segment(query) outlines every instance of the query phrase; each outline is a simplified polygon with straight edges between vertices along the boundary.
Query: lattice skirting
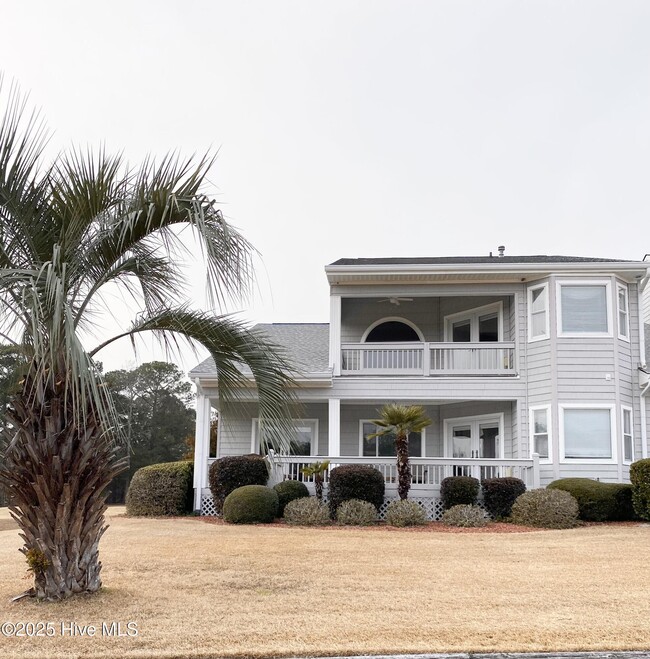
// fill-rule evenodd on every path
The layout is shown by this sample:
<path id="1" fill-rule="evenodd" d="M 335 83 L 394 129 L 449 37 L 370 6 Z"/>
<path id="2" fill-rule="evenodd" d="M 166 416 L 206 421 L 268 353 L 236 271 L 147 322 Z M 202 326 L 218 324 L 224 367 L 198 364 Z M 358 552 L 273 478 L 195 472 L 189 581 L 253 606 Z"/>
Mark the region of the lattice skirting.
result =
<path id="1" fill-rule="evenodd" d="M 436 521 L 440 519 L 444 511 L 442 501 L 439 497 L 424 497 L 412 496 L 408 499 L 416 502 L 423 507 L 429 520 Z M 208 516 L 216 516 L 217 515 L 212 496 L 209 494 L 203 494 L 201 500 L 201 514 Z M 379 518 L 383 521 L 388 506 L 391 501 L 398 500 L 398 497 L 391 497 L 386 499 L 380 508 L 379 513 Z M 478 505 L 484 507 L 479 500 Z M 324 499 L 326 502 L 327 498 L 325 493 Z"/>

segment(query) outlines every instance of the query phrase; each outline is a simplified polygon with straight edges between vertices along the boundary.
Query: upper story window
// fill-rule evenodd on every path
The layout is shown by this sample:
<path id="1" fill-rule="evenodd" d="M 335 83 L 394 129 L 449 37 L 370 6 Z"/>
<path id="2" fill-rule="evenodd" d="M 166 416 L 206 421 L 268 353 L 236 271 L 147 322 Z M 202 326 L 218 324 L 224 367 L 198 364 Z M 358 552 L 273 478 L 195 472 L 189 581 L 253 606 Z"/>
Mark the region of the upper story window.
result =
<path id="1" fill-rule="evenodd" d="M 503 318 L 502 303 L 498 302 L 455 314 L 445 316 L 445 341 L 460 342 L 497 342 L 503 339 Z"/>
<path id="2" fill-rule="evenodd" d="M 534 341 L 548 339 L 550 334 L 549 327 L 549 307 L 548 284 L 546 283 L 528 288 L 528 335 L 529 341 Z"/>
<path id="3" fill-rule="evenodd" d="M 611 336 L 610 317 L 610 282 L 586 281 L 558 282 L 558 335 L 563 336 L 574 336 L 578 337 L 593 336 Z"/>
<path id="4" fill-rule="evenodd" d="M 375 323 L 369 327 L 362 341 L 370 343 L 409 342 L 419 342 L 423 341 L 423 337 L 417 328 L 410 322 L 400 318 L 385 318 Z"/>
<path id="5" fill-rule="evenodd" d="M 629 341 L 629 317 L 628 294 L 628 290 L 626 286 L 618 284 L 617 287 L 617 308 L 618 334 L 619 338 Z"/>

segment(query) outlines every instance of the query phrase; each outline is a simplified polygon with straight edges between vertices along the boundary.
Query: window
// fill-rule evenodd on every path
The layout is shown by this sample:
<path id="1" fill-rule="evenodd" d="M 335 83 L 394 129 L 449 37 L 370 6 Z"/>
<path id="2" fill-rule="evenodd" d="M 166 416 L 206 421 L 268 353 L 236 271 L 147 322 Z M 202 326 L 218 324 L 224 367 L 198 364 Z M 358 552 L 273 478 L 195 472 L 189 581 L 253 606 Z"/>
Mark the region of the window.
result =
<path id="1" fill-rule="evenodd" d="M 602 406 L 596 405 L 579 407 L 560 405 L 561 415 L 561 444 L 563 449 L 562 458 L 571 461 L 598 462 L 615 462 L 616 458 L 615 446 L 613 440 L 615 433 L 613 428 L 614 412 L 612 406 Z"/>
<path id="2" fill-rule="evenodd" d="M 424 339 L 418 328 L 411 322 L 401 318 L 392 317 L 382 319 L 372 324 L 366 331 L 362 338 L 362 342 L 386 343 L 391 342 L 422 342 Z"/>
<path id="3" fill-rule="evenodd" d="M 629 320 L 628 297 L 628 290 L 626 286 L 621 285 L 617 285 L 617 302 L 618 332 L 619 338 L 629 341 Z"/>
<path id="4" fill-rule="evenodd" d="M 367 457 L 396 457 L 395 440 L 394 435 L 385 435 L 378 437 L 368 437 L 381 429 L 370 421 L 361 421 L 361 440 L 360 455 Z M 412 457 L 422 457 L 423 453 L 423 433 L 410 433 L 408 441 L 409 447 L 409 455 Z"/>
<path id="5" fill-rule="evenodd" d="M 528 291 L 528 333 L 529 341 L 535 341 L 549 338 L 549 319 L 548 296 L 548 284 L 541 284 L 543 285 L 530 287 Z"/>
<path id="6" fill-rule="evenodd" d="M 622 410 L 622 426 L 623 446 L 624 462 L 629 463 L 634 462 L 634 448 L 633 425 L 633 414 L 631 408 L 623 407 Z"/>
<path id="7" fill-rule="evenodd" d="M 318 419 L 294 419 L 293 422 L 295 428 L 294 435 L 291 439 L 291 444 L 290 455 L 318 455 Z M 252 453 L 261 453 L 266 454 L 265 446 L 260 437 L 259 428 L 259 419 L 255 418 L 253 422 L 251 449 Z"/>
<path id="8" fill-rule="evenodd" d="M 550 421 L 550 406 L 531 407 L 530 412 L 530 420 L 531 454 L 536 453 L 540 456 L 540 461 L 551 462 L 551 444 Z"/>
<path id="9" fill-rule="evenodd" d="M 558 316 L 559 334 L 563 336 L 611 336 L 609 320 L 609 283 L 573 282 L 558 284 L 559 290 L 559 299 Z"/>
<path id="10" fill-rule="evenodd" d="M 452 315 L 445 316 L 445 341 L 460 342 L 497 342 L 503 339 L 502 303 L 499 302 Z"/>

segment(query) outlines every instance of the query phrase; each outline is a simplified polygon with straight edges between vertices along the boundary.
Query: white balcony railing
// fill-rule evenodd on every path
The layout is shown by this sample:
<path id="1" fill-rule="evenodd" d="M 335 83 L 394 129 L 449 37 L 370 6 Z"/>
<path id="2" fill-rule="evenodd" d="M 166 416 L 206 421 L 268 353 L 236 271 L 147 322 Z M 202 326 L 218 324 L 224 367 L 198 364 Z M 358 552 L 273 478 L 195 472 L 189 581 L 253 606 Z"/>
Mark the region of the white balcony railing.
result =
<path id="1" fill-rule="evenodd" d="M 523 480 L 528 489 L 539 487 L 539 457 L 535 456 L 531 459 L 467 459 L 445 458 L 410 458 L 412 477 L 411 489 L 419 491 L 425 490 L 434 495 L 438 492 L 443 479 L 449 476 L 471 476 L 481 480 L 498 477 L 515 477 Z M 325 456 L 284 456 L 276 454 L 272 458 L 273 470 L 273 480 L 277 482 L 288 479 L 298 480 L 309 484 L 313 483 L 313 477 L 303 476 L 301 469 L 317 461 L 329 460 L 330 464 L 323 478 L 327 484 L 331 469 L 344 464 L 359 464 L 368 465 L 377 469 L 383 474 L 388 491 L 397 488 L 397 470 L 395 458 L 379 458 L 348 456 L 329 457 Z"/>
<path id="2" fill-rule="evenodd" d="M 343 344 L 341 352 L 341 373 L 347 375 L 423 375 L 427 376 L 446 375 L 515 375 L 515 342 L 446 343 L 387 343 Z"/>

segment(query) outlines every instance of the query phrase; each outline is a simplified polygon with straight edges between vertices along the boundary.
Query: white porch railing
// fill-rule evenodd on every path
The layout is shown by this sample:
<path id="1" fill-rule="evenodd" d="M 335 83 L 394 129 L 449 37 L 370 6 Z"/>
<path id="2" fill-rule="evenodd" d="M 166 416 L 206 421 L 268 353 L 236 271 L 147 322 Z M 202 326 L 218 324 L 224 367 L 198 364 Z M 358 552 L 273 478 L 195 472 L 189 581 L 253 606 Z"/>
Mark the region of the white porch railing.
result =
<path id="1" fill-rule="evenodd" d="M 411 490 L 416 491 L 427 491 L 433 495 L 438 493 L 442 480 L 449 476 L 471 476 L 481 480 L 498 477 L 515 477 L 523 480 L 528 489 L 539 487 L 539 457 L 534 455 L 532 459 L 467 459 L 445 458 L 410 458 L 412 477 Z M 398 476 L 395 458 L 374 458 L 350 456 L 329 457 L 325 456 L 284 456 L 275 454 L 273 458 L 274 471 L 272 479 L 277 482 L 288 479 L 298 480 L 307 483 L 313 483 L 313 477 L 303 476 L 301 469 L 318 461 L 330 460 L 329 468 L 324 476 L 324 481 L 328 483 L 330 471 L 335 467 L 346 464 L 355 464 L 368 465 L 377 469 L 383 474 L 386 484 L 387 490 L 397 489 Z"/>
<path id="2" fill-rule="evenodd" d="M 446 375 L 515 375 L 515 342 L 488 342 L 454 343 L 443 343 L 386 343 L 342 344 L 341 355 L 341 373 L 361 375 L 423 375 L 427 376 Z"/>

